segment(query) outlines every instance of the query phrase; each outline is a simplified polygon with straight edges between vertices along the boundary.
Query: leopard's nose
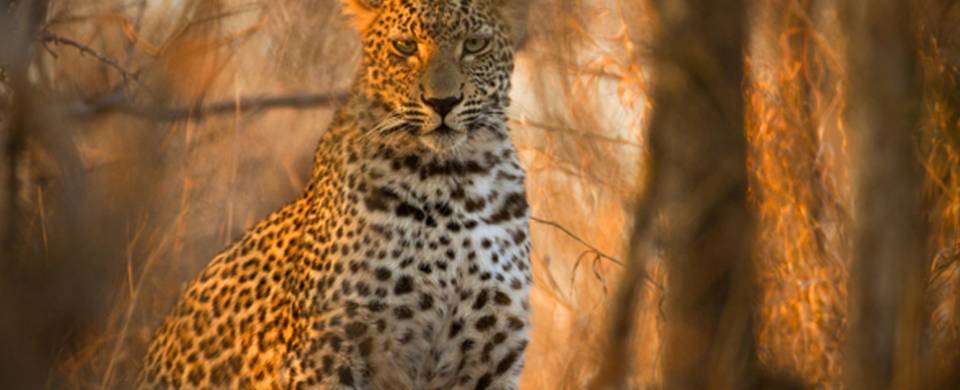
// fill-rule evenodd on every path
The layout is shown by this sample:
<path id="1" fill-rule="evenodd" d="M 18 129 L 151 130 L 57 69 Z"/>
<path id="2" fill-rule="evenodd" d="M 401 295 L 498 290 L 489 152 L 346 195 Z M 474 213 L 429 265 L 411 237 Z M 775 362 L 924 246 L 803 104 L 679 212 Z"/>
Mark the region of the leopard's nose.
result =
<path id="1" fill-rule="evenodd" d="M 422 101 L 440 115 L 441 118 L 445 118 L 463 99 L 462 95 L 457 97 L 429 98 L 421 94 Z"/>

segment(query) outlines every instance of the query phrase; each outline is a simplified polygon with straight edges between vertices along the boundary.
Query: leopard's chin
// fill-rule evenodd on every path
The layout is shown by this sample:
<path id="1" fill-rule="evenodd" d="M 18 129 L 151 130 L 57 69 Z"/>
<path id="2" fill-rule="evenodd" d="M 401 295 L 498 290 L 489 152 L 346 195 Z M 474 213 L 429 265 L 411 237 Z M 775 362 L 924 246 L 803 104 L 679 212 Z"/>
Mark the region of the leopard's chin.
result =
<path id="1" fill-rule="evenodd" d="M 446 153 L 455 149 L 466 141 L 468 135 L 465 131 L 454 129 L 442 123 L 440 126 L 420 136 L 421 142 L 432 151 L 438 153 Z"/>

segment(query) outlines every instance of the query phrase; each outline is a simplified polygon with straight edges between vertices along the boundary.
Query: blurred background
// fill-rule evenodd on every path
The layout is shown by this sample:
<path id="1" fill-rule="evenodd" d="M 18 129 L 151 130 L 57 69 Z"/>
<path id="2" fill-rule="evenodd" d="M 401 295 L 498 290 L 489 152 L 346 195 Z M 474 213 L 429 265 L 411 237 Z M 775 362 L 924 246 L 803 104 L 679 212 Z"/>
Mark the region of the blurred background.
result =
<path id="1" fill-rule="evenodd" d="M 359 57 L 358 38 L 340 16 L 338 0 L 23 0 L 4 2 L 0 30 L 0 304 L 0 383 L 5 388 L 131 388 L 151 334 L 191 277 L 249 226 L 298 195 L 308 178 L 313 150 L 339 99 L 349 88 Z M 654 389 L 663 387 L 666 275 L 662 249 L 655 239 L 640 255 L 630 241 L 649 170 L 647 131 L 652 111 L 653 56 L 662 7 L 651 0 L 532 0 L 528 38 L 518 56 L 511 113 L 512 132 L 527 172 L 527 186 L 534 217 L 531 226 L 534 253 L 533 330 L 522 381 L 524 389 L 577 389 L 587 387 L 608 362 L 610 344 L 625 345 L 630 353 L 622 388 Z M 748 208 L 756 218 L 753 263 L 752 335 L 760 368 L 805 388 L 843 388 L 848 322 L 848 288 L 856 228 L 855 159 L 847 110 L 857 103 L 849 91 L 848 41 L 834 0 L 756 0 L 744 5 L 743 84 Z M 960 5 L 950 0 L 916 0 L 912 12 L 891 23 L 908 24 L 922 97 L 920 123 L 911 137 L 922 175 L 925 283 L 914 290 L 923 297 L 923 364 L 950 372 L 960 354 L 958 270 L 960 240 Z M 626 267 L 638 273 L 629 311 L 616 299 Z M 627 316 L 630 326 L 623 332 L 611 331 L 611 317 Z"/>

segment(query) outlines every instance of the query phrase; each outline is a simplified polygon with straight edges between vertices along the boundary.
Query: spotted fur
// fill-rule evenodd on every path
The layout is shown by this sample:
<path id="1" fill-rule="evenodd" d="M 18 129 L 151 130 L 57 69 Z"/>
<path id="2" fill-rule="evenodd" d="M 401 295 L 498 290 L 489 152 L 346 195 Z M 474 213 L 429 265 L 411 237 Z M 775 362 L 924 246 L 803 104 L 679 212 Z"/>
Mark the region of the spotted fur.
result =
<path id="1" fill-rule="evenodd" d="M 184 293 L 157 333 L 146 359 L 140 381 L 142 388 L 480 389 L 516 389 L 530 325 L 528 295 L 531 279 L 524 173 L 508 135 L 506 120 L 514 44 L 519 27 L 516 7 L 525 0 L 342 0 L 363 41 L 363 61 L 351 95 L 319 142 L 311 179 L 302 196 L 259 223 L 233 245 L 215 257 Z"/>

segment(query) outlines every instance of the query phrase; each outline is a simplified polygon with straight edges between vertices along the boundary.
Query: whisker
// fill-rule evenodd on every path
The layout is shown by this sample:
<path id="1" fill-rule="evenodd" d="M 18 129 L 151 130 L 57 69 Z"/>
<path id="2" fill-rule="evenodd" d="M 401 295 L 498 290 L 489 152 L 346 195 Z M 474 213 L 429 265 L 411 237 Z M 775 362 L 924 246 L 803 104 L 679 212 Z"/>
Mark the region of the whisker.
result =
<path id="1" fill-rule="evenodd" d="M 477 108 L 466 109 L 466 110 L 461 111 L 461 115 L 473 115 L 482 113 L 485 110 L 481 107 L 477 107 Z"/>

